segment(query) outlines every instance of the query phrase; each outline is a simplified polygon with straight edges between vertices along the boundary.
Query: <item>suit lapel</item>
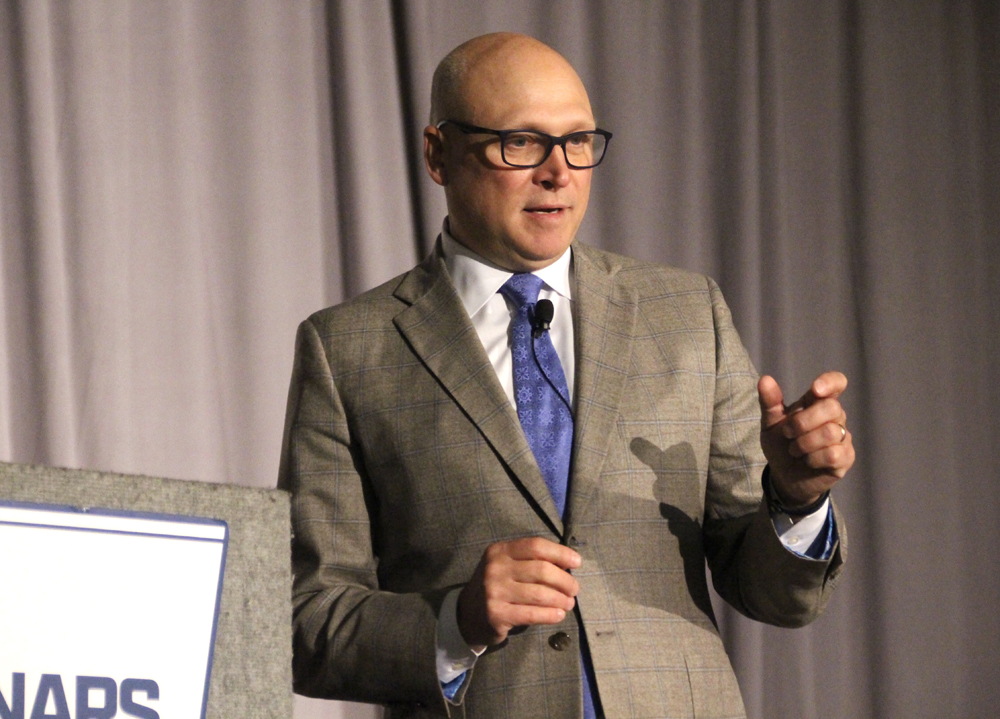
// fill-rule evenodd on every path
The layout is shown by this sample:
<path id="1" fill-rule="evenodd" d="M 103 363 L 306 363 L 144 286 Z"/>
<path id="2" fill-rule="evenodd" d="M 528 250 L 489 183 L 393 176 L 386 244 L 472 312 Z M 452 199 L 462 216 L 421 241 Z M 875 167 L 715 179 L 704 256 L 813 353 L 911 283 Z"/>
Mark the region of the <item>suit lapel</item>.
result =
<path id="1" fill-rule="evenodd" d="M 630 362 L 637 309 L 637 299 L 633 291 L 617 279 L 617 268 L 611 265 L 607 256 L 580 245 L 574 245 L 574 288 L 573 292 L 576 356 L 574 452 L 571 471 L 568 520 L 569 525 L 584 520 L 587 508 L 594 494 L 611 439 L 614 434 Z"/>
<path id="2" fill-rule="evenodd" d="M 430 372 L 476 426 L 504 464 L 511 477 L 529 498 L 535 509 L 557 535 L 562 536 L 562 522 L 520 425 L 516 412 L 507 398 L 474 328 L 448 276 L 440 251 L 436 250 L 404 278 L 393 295 L 410 305 L 394 318 L 395 325 Z"/>

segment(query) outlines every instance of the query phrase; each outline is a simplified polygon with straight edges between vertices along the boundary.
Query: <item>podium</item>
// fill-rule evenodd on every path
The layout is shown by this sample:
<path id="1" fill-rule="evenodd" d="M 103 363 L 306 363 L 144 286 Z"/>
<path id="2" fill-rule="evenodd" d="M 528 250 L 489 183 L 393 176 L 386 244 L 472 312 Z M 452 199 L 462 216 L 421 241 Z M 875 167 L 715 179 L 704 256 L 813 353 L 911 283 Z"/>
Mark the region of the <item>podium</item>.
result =
<path id="1" fill-rule="evenodd" d="M 207 483 L 0 463 L 0 719 L 110 719 L 117 716 L 144 719 L 279 719 L 292 717 L 290 525 L 288 496 L 283 492 Z"/>

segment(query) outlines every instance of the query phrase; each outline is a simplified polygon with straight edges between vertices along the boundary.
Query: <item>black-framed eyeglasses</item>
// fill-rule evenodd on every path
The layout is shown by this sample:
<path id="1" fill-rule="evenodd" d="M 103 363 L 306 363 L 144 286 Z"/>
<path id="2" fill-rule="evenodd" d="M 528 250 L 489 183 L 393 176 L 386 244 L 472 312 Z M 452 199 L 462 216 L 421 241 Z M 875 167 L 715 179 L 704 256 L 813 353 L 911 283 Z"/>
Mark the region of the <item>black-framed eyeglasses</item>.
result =
<path id="1" fill-rule="evenodd" d="M 466 134 L 487 134 L 499 136 L 500 142 L 487 148 L 488 155 L 494 163 L 498 159 L 506 165 L 517 168 L 533 168 L 542 165 L 548 158 L 555 146 L 561 146 L 568 166 L 574 169 L 586 169 L 598 166 L 604 158 L 612 133 L 599 128 L 592 131 L 580 131 L 557 137 L 538 131 L 525 129 L 497 130 L 476 126 L 453 120 L 441 120 L 435 127 L 440 128 L 447 123 L 453 125 Z M 497 145 L 499 149 L 499 159 L 495 155 Z"/>

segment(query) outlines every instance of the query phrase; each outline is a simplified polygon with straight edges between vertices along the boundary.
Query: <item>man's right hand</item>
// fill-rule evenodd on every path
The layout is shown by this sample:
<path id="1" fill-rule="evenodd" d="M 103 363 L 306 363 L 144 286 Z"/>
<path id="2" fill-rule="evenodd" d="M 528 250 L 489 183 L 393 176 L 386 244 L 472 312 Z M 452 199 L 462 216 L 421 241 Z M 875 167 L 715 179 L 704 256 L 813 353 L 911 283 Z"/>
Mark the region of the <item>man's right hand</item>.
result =
<path id="1" fill-rule="evenodd" d="M 580 584 L 566 571 L 581 566 L 581 557 L 575 550 L 540 537 L 532 537 L 491 544 L 486 550 L 472 578 L 459 595 L 457 607 L 458 626 L 465 641 L 477 651 L 504 641 L 513 627 L 525 625 L 557 624 L 573 609 Z"/>

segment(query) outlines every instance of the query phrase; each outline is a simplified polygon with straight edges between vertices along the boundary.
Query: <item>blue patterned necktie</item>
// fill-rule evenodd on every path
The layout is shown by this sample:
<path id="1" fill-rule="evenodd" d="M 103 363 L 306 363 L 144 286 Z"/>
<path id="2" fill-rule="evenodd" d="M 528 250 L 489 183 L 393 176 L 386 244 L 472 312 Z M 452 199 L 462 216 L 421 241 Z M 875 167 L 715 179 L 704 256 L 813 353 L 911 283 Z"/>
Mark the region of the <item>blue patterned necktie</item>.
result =
<path id="1" fill-rule="evenodd" d="M 560 516 L 564 515 L 573 435 L 573 423 L 565 374 L 548 332 L 543 332 L 537 339 L 533 338 L 532 317 L 543 280 L 527 272 L 513 275 L 499 290 L 516 308 L 511 327 L 511 344 L 513 371 L 513 383 L 519 420 Z"/>
<path id="2" fill-rule="evenodd" d="M 568 387 L 562 365 L 548 331 L 543 331 L 537 339 L 533 337 L 532 318 L 543 280 L 531 273 L 516 273 L 498 291 L 517 308 L 511 323 L 511 342 L 513 381 L 517 412 L 523 430 L 560 516 L 565 513 L 573 435 L 573 423 Z M 595 719 L 596 715 L 589 679 L 590 659 L 587 651 L 581 646 L 584 714 L 585 719 Z"/>

